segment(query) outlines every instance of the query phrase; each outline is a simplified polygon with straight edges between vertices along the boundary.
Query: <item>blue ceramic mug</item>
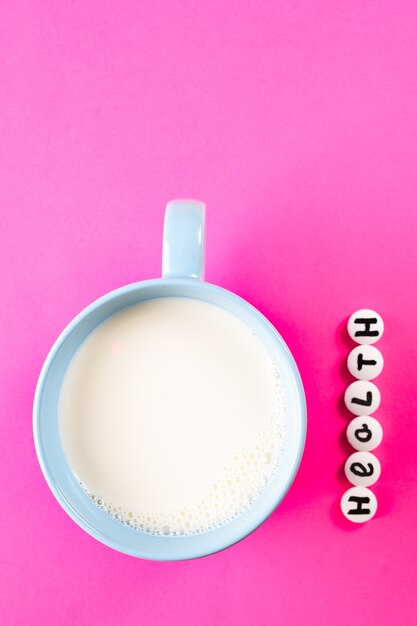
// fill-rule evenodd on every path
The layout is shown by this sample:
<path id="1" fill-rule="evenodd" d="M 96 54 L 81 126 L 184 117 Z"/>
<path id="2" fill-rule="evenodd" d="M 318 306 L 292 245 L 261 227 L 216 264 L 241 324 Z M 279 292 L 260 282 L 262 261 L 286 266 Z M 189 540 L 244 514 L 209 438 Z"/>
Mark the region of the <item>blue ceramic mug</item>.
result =
<path id="1" fill-rule="evenodd" d="M 301 379 L 292 355 L 280 335 L 259 311 L 238 296 L 226 290 L 203 281 L 204 257 L 204 203 L 190 200 L 168 202 L 164 225 L 162 278 L 134 283 L 111 292 L 91 304 L 70 323 L 54 344 L 42 368 L 36 391 L 34 405 L 34 439 L 40 465 L 50 488 L 58 501 L 71 518 L 88 533 L 110 547 L 133 556 L 157 560 L 178 560 L 196 558 L 222 550 L 241 540 L 259 526 L 274 510 L 281 501 L 293 481 L 301 459 L 305 439 L 306 423 L 305 401 Z M 78 347 L 95 328 L 110 316 L 131 305 L 151 299 L 171 296 L 193 298 L 213 303 L 228 310 L 250 326 L 266 345 L 280 373 L 287 395 L 289 416 L 284 447 L 279 466 L 268 485 L 251 506 L 231 521 L 211 531 L 192 536 L 159 536 L 149 534 L 124 526 L 96 506 L 84 492 L 68 464 L 61 444 L 58 419 L 58 403 L 62 382 L 69 364 Z"/>

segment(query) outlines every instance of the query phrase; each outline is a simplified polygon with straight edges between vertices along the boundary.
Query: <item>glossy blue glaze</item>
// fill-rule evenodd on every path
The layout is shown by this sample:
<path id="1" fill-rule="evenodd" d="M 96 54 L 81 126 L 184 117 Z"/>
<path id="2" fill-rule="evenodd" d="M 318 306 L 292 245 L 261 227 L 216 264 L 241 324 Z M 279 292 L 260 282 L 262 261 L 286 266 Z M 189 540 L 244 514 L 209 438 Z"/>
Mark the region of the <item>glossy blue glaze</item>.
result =
<path id="1" fill-rule="evenodd" d="M 198 237 L 194 229 L 203 229 L 204 211 L 199 202 L 196 210 L 192 211 L 188 231 L 191 236 L 191 245 L 179 264 L 175 262 L 176 230 L 170 219 L 165 224 L 164 242 L 169 241 L 170 264 L 164 263 L 164 273 L 171 276 L 170 269 L 182 267 L 186 278 L 172 277 L 145 281 L 125 286 L 108 294 L 91 304 L 70 323 L 54 344 L 42 368 L 36 391 L 34 405 L 34 437 L 37 454 L 44 475 L 57 500 L 75 522 L 96 539 L 117 550 L 138 557 L 157 560 L 178 560 L 196 558 L 224 549 L 245 537 L 264 521 L 279 504 L 293 481 L 301 459 L 305 440 L 306 422 L 305 398 L 299 373 L 293 358 L 282 338 L 262 314 L 241 298 L 221 288 L 196 279 L 202 273 L 204 236 Z M 95 506 L 82 490 L 69 467 L 61 444 L 58 420 L 58 402 L 62 381 L 72 356 L 83 341 L 100 323 L 124 308 L 146 300 L 164 297 L 183 297 L 200 299 L 221 306 L 241 318 L 266 344 L 280 372 L 288 396 L 289 414 L 285 446 L 280 465 L 271 482 L 258 499 L 240 516 L 221 527 L 206 533 L 187 537 L 157 536 L 136 531 L 122 525 Z M 186 212 L 181 209 L 182 219 L 186 221 Z M 168 253 L 164 245 L 164 256 Z"/>
<path id="2" fill-rule="evenodd" d="M 202 279 L 204 271 L 204 247 L 205 207 L 204 203 L 192 200 L 178 200 L 167 203 L 164 224 L 162 270 L 162 274 L 164 278 L 177 277 L 185 277 Z"/>

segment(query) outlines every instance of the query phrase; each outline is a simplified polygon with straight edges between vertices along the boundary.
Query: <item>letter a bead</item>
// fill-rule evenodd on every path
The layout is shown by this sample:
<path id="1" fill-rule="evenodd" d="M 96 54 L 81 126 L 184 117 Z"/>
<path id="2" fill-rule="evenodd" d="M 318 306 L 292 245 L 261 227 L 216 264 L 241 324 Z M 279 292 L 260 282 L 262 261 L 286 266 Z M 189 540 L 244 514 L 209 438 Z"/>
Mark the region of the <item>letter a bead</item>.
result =
<path id="1" fill-rule="evenodd" d="M 378 447 L 382 440 L 383 436 L 383 430 L 381 425 L 378 420 L 371 416 L 359 416 L 353 419 L 352 419 L 347 428 L 346 433 L 348 441 L 355 450 L 362 451 L 371 451 Z"/>

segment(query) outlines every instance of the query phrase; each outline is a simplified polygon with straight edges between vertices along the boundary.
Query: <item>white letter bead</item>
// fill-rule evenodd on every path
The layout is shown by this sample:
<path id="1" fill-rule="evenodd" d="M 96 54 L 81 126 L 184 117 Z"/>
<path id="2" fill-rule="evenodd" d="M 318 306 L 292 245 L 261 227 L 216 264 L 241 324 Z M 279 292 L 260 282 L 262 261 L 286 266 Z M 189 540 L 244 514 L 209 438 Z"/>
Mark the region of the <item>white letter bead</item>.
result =
<path id="1" fill-rule="evenodd" d="M 359 451 L 371 451 L 378 447 L 382 440 L 383 436 L 383 431 L 380 423 L 373 416 L 358 416 L 349 423 L 346 433 L 348 441 L 353 448 Z"/>
<path id="2" fill-rule="evenodd" d="M 377 500 L 372 491 L 364 487 L 352 487 L 344 493 L 341 499 L 341 510 L 346 518 L 355 523 L 361 523 L 370 520 L 375 514 L 377 510 Z"/>
<path id="3" fill-rule="evenodd" d="M 358 380 L 351 383 L 345 391 L 344 400 L 347 408 L 355 415 L 367 415 L 376 411 L 380 404 L 380 393 L 376 385 L 369 381 L 364 381 Z"/>
<path id="4" fill-rule="evenodd" d="M 350 455 L 345 464 L 345 474 L 347 479 L 355 486 L 368 487 L 375 483 L 379 479 L 381 472 L 380 462 L 373 453 L 365 451 L 358 451 Z"/>
<path id="5" fill-rule="evenodd" d="M 384 324 L 380 315 L 374 311 L 369 309 L 361 309 L 351 315 L 348 321 L 347 328 L 350 336 L 357 344 L 372 344 L 379 340 L 384 331 Z"/>
<path id="6" fill-rule="evenodd" d="M 363 380 L 371 380 L 377 377 L 381 372 L 383 368 L 384 362 L 382 354 L 376 347 L 369 345 L 359 345 L 352 349 L 347 360 L 347 364 L 349 371 L 356 379 Z"/>

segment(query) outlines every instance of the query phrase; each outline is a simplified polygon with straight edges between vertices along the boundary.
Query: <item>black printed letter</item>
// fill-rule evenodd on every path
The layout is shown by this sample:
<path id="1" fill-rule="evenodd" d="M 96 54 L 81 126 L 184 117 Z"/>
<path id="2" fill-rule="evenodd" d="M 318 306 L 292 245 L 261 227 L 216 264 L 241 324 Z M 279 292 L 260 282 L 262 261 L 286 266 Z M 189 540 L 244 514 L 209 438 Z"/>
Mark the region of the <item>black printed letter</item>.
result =
<path id="1" fill-rule="evenodd" d="M 349 509 L 347 513 L 349 515 L 367 515 L 371 513 L 371 509 L 367 508 L 363 508 L 362 505 L 370 503 L 370 498 L 367 496 L 350 496 L 348 499 L 349 502 L 354 502 L 358 505 L 356 509 Z"/>
<path id="2" fill-rule="evenodd" d="M 371 406 L 372 404 L 372 399 L 373 395 L 371 391 L 368 391 L 366 395 L 366 400 L 365 400 L 358 398 L 352 398 L 351 403 L 353 404 L 357 404 L 363 406 Z"/>
<path id="3" fill-rule="evenodd" d="M 357 440 L 363 443 L 366 443 L 370 441 L 372 437 L 372 432 L 369 428 L 366 423 L 363 423 L 361 428 L 359 428 L 354 431 L 354 435 Z"/>
<path id="4" fill-rule="evenodd" d="M 378 330 L 370 330 L 371 324 L 376 324 L 378 319 L 374 317 L 372 318 L 355 318 L 354 321 L 355 324 L 364 324 L 365 328 L 364 330 L 356 331 L 355 334 L 356 337 L 376 337 L 380 334 Z"/>
<path id="5" fill-rule="evenodd" d="M 363 365 L 376 365 L 378 361 L 374 360 L 367 360 L 363 359 L 363 354 L 361 353 L 358 354 L 357 363 L 357 367 L 358 371 L 361 371 Z"/>
<path id="6" fill-rule="evenodd" d="M 373 475 L 374 473 L 374 467 L 372 463 L 367 463 L 368 471 L 365 465 L 359 462 L 355 462 L 350 465 L 350 471 L 355 475 L 361 477 L 368 477 Z"/>

